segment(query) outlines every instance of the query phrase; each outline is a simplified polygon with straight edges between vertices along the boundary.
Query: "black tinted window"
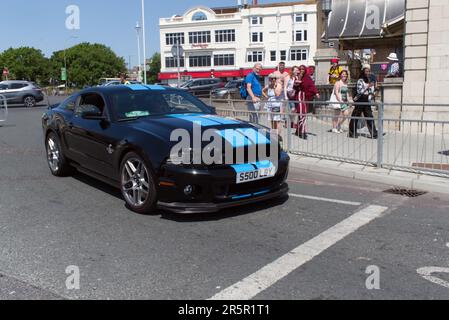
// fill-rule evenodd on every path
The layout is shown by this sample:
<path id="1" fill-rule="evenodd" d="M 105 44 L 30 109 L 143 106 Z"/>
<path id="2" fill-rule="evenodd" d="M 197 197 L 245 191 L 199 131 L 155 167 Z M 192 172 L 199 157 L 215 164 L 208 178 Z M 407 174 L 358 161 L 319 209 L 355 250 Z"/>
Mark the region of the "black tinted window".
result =
<path id="1" fill-rule="evenodd" d="M 28 85 L 21 83 L 13 83 L 11 84 L 10 85 L 10 89 L 19 89 L 24 87 Z"/>
<path id="2" fill-rule="evenodd" d="M 5 84 L 0 84 L 0 90 L 4 90 L 8 89 L 8 86 Z"/>

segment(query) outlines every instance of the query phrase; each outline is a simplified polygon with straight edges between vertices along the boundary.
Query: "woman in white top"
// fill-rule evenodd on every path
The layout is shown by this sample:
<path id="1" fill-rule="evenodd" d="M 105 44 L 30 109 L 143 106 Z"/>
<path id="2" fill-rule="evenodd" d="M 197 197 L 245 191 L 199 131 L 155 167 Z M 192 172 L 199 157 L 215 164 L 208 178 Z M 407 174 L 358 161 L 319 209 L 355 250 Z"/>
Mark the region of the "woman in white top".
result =
<path id="1" fill-rule="evenodd" d="M 284 97 L 283 94 L 283 89 L 282 85 L 278 81 L 278 76 L 275 74 L 270 74 L 269 79 L 269 85 L 263 89 L 263 94 L 268 100 L 266 103 L 265 108 L 269 113 L 268 118 L 270 122 L 272 129 L 278 134 L 281 127 L 282 117 L 280 113 L 284 111 L 282 106 Z"/>

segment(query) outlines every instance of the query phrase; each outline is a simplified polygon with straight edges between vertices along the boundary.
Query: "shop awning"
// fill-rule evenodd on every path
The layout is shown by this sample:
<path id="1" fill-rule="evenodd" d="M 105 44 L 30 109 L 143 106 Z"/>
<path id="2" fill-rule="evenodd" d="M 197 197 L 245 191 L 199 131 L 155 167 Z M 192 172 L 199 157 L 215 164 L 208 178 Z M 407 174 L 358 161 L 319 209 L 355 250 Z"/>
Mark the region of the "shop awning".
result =
<path id="1" fill-rule="evenodd" d="M 340 41 L 360 39 L 370 39 L 383 38 L 391 36 L 396 36 L 385 30 L 395 24 L 404 23 L 405 13 L 405 0 L 333 0 L 332 11 L 329 17 L 328 39 L 332 41 Z"/>

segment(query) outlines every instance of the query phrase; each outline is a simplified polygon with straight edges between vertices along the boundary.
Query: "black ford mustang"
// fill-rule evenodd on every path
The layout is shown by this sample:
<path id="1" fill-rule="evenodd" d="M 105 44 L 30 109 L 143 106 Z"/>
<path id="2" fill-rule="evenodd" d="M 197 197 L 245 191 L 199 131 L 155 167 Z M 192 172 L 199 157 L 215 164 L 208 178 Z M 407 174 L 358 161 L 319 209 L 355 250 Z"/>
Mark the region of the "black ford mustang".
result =
<path id="1" fill-rule="evenodd" d="M 129 208 L 140 213 L 149 213 L 159 208 L 180 213 L 214 212 L 224 208 L 237 206 L 283 196 L 289 191 L 286 183 L 290 157 L 280 148 L 272 148 L 264 153 L 259 152 L 253 157 L 250 152 L 280 143 L 267 132 L 261 135 L 260 127 L 238 120 L 218 117 L 211 107 L 184 91 L 156 86 L 130 85 L 128 86 L 102 87 L 87 89 L 70 97 L 59 105 L 49 109 L 42 117 L 48 163 L 52 174 L 56 176 L 67 176 L 75 169 L 119 188 Z M 194 124 L 199 125 L 202 133 L 206 130 L 212 130 L 224 138 L 220 148 L 208 149 L 214 158 L 224 160 L 211 163 L 195 160 L 195 141 L 190 140 L 194 148 L 180 148 L 173 151 L 180 142 L 179 137 L 173 139 L 173 133 L 181 129 L 194 136 Z M 200 150 L 204 151 L 208 145 L 201 140 Z"/>

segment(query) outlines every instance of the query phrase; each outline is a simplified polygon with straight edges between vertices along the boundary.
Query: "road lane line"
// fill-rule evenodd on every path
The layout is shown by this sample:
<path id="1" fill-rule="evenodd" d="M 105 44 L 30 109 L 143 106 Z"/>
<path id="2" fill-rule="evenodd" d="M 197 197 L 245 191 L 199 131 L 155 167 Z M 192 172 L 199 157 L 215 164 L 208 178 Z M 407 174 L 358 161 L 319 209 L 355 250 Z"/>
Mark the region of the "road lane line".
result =
<path id="1" fill-rule="evenodd" d="M 424 267 L 417 270 L 418 274 L 421 276 L 425 279 L 435 284 L 437 284 L 444 287 L 449 289 L 449 282 L 441 279 L 437 277 L 433 276 L 433 274 L 438 273 L 449 273 L 449 268 L 435 267 Z"/>
<path id="2" fill-rule="evenodd" d="M 377 218 L 381 217 L 388 209 L 387 207 L 377 206 L 372 205 L 358 212 L 314 238 L 305 243 L 241 281 L 225 289 L 211 298 L 210 300 L 250 300 L 271 286 L 328 249 L 346 237 Z"/>
<path id="3" fill-rule="evenodd" d="M 318 197 L 311 196 L 296 194 L 289 194 L 290 197 L 299 198 L 305 199 L 312 200 L 327 202 L 342 204 L 347 205 L 356 206 L 360 206 L 363 204 L 359 202 L 342 201 L 344 200 L 341 200 L 333 199 Z"/>

